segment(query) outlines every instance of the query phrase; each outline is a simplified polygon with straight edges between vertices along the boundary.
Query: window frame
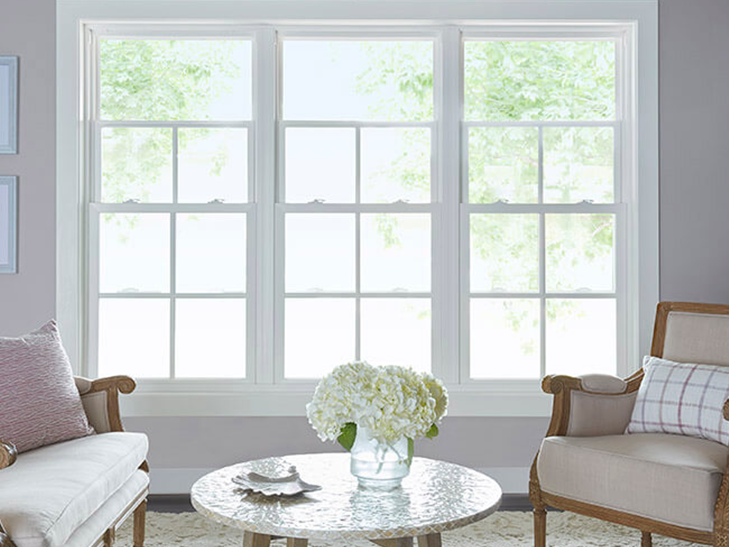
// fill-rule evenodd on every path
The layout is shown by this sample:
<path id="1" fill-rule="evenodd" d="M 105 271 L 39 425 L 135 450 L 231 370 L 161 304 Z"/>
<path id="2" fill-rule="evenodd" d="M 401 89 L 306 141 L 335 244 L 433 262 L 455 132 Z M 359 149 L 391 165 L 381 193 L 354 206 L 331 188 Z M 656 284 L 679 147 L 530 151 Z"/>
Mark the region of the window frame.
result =
<path id="1" fill-rule="evenodd" d="M 87 287 L 86 291 L 87 337 L 84 373 L 92 377 L 98 377 L 99 310 L 102 299 L 132 300 L 149 298 L 166 300 L 169 304 L 169 378 L 139 379 L 145 384 L 163 388 L 171 380 L 201 386 L 219 380 L 214 378 L 181 378 L 176 376 L 176 302 L 180 299 L 242 299 L 246 308 L 246 335 L 244 377 L 222 380 L 235 384 L 255 384 L 256 344 L 251 343 L 255 338 L 257 292 L 255 288 L 257 253 L 256 227 L 258 212 L 257 200 L 258 188 L 256 175 L 258 161 L 255 137 L 260 114 L 256 110 L 256 75 L 255 56 L 257 35 L 255 30 L 241 26 L 225 28 L 222 33 L 215 32 L 215 27 L 190 26 L 173 28 L 161 25 L 88 25 L 84 27 L 86 48 L 85 59 L 87 70 L 87 147 L 91 152 L 86 159 L 86 221 L 88 237 L 86 247 Z M 209 121 L 205 120 L 103 120 L 101 116 L 100 43 L 101 39 L 138 39 L 157 40 L 183 39 L 198 40 L 232 39 L 251 42 L 251 61 L 252 109 L 250 120 Z M 169 215 L 169 291 L 162 293 L 147 292 L 129 293 L 103 293 L 100 289 L 100 216 L 106 214 L 160 213 Z M 177 216 L 187 213 L 208 214 L 245 214 L 246 232 L 246 289 L 242 292 L 209 293 L 203 292 L 179 292 L 176 287 L 177 267 Z M 140 203 L 129 200 L 118 203 L 102 202 L 102 134 L 105 128 L 171 128 L 172 201 L 168 203 Z M 247 130 L 247 194 L 245 203 L 191 203 L 178 201 L 179 181 L 178 136 L 180 130 L 189 128 L 242 128 Z"/>
<path id="2" fill-rule="evenodd" d="M 189 22 L 165 23 L 166 30 L 195 26 L 196 32 L 204 28 L 219 36 L 244 28 L 256 36 L 253 50 L 255 130 L 250 136 L 255 146 L 257 207 L 254 229 L 249 231 L 249 240 L 260 238 L 261 233 L 275 233 L 275 190 L 262 182 L 274 179 L 277 113 L 275 32 L 321 36 L 322 31 L 360 33 L 361 37 L 383 32 L 392 34 L 438 32 L 443 48 L 436 56 L 435 72 L 442 66 L 440 116 L 433 121 L 440 126 L 438 145 L 440 160 L 432 181 L 461 179 L 461 99 L 453 100 L 453 93 L 459 93 L 463 82 L 459 71 L 462 53 L 460 32 L 496 34 L 513 32 L 515 27 L 534 29 L 540 34 L 583 26 L 587 31 L 623 29 L 631 46 L 624 54 L 632 88 L 620 82 L 632 99 L 629 115 L 632 122 L 620 144 L 636 151 L 636 134 L 642 129 L 641 156 L 634 154 L 620 169 L 642 185 L 630 186 L 631 211 L 624 215 L 625 233 L 640 229 L 639 237 L 628 240 L 619 279 L 635 280 L 625 289 L 625 301 L 635 302 L 625 313 L 624 330 L 630 335 L 617 346 L 625 357 L 618 373 L 623 375 L 647 344 L 643 339 L 651 329 L 653 306 L 658 299 L 657 243 L 657 111 L 652 105 L 636 110 L 637 102 L 646 105 L 657 96 L 656 4 L 651 0 L 624 3 L 604 0 L 577 7 L 580 2 L 528 2 L 518 6 L 498 1 L 465 7 L 461 20 L 452 19 L 447 2 L 434 1 L 428 14 L 412 14 L 412 4 L 397 1 L 386 7 L 367 1 L 332 11 L 332 3 L 307 0 L 302 12 L 292 12 L 285 20 L 264 2 L 235 7 L 215 2 L 190 2 L 182 17 Z M 154 0 L 144 7 L 127 7 L 115 0 L 97 9 L 93 2 L 61 2 L 59 9 L 59 71 L 66 67 L 79 77 L 70 84 L 59 82 L 58 103 L 70 108 L 58 110 L 59 199 L 58 204 L 58 318 L 77 373 L 89 374 L 84 345 L 90 318 L 86 311 L 87 251 L 63 254 L 70 246 L 88 249 L 83 227 L 89 220 L 83 209 L 85 190 L 77 184 L 88 177 L 81 144 L 88 138 L 88 128 L 72 119 L 84 119 L 79 96 L 88 89 L 89 73 L 81 69 L 87 29 L 105 30 L 137 18 L 140 30 L 165 18 L 166 2 Z M 245 415 L 302 416 L 314 383 L 309 382 L 278 384 L 271 363 L 280 358 L 275 351 L 274 284 L 262 280 L 274 279 L 276 258 L 270 247 L 259 245 L 249 263 L 248 283 L 259 283 L 255 307 L 256 336 L 248 339 L 248 352 L 255 348 L 254 371 L 242 383 L 223 380 L 140 381 L 139 391 L 124 403 L 127 415 L 197 415 L 206 416 Z M 459 254 L 463 251 L 459 233 L 462 229 L 462 184 L 442 184 L 440 202 L 433 202 L 432 233 L 440 238 L 440 245 L 432 244 L 433 371 L 445 380 L 451 392 L 451 416 L 547 416 L 550 404 L 534 380 L 464 382 L 464 366 L 440 366 L 463 353 L 463 337 L 457 333 L 462 294 Z M 634 76 L 637 62 L 649 68 L 639 83 Z M 458 320 L 435 322 L 436 314 Z M 236 24 L 212 23 L 225 19 L 241 22 Z"/>
<path id="3" fill-rule="evenodd" d="M 276 130 L 277 134 L 277 155 L 275 241 L 276 258 L 275 297 L 275 317 L 281 319 L 276 322 L 275 343 L 274 382 L 281 385 L 298 384 L 313 387 L 317 382 L 307 379 L 286 378 L 285 373 L 285 306 L 287 298 L 343 298 L 355 300 L 355 354 L 359 358 L 361 347 L 361 303 L 363 298 L 408 298 L 429 300 L 431 307 L 431 372 L 441 377 L 442 360 L 436 352 L 440 349 L 432 333 L 436 324 L 434 301 L 441 294 L 436 290 L 437 278 L 434 255 L 439 244 L 435 218 L 440 205 L 438 198 L 442 190 L 442 180 L 439 174 L 441 110 L 442 106 L 441 94 L 436 83 L 440 81 L 438 60 L 442 53 L 441 29 L 388 28 L 339 26 L 341 27 L 301 28 L 283 27 L 277 30 L 277 64 L 278 70 Z M 424 121 L 298 120 L 286 119 L 284 115 L 283 56 L 283 44 L 285 40 L 296 41 L 316 40 L 369 41 L 391 40 L 414 41 L 433 41 L 433 120 Z M 300 293 L 287 291 L 285 285 L 285 216 L 290 213 L 329 214 L 346 213 L 355 214 L 355 289 L 337 294 L 325 291 L 318 293 Z M 424 213 L 430 216 L 431 291 L 398 293 L 392 292 L 364 292 L 361 288 L 361 215 L 368 213 L 410 214 Z M 287 128 L 350 128 L 355 130 L 355 200 L 351 203 L 287 203 L 285 199 L 285 141 Z M 361 135 L 364 128 L 405 128 L 429 128 L 431 137 L 430 186 L 430 203 L 410 203 L 398 201 L 390 203 L 361 203 Z"/>
<path id="4" fill-rule="evenodd" d="M 470 317 L 471 302 L 476 299 L 497 299 L 524 298 L 539 301 L 539 356 L 540 378 L 546 375 L 547 354 L 546 341 L 547 322 L 546 303 L 549 299 L 610 299 L 616 302 L 616 375 L 626 378 L 633 370 L 630 366 L 630 314 L 635 312 L 626 300 L 635 281 L 628 278 L 626 266 L 630 259 L 631 242 L 627 236 L 628 216 L 638 213 L 636 204 L 624 201 L 624 196 L 635 195 L 636 180 L 629 168 L 635 161 L 633 148 L 623 136 L 633 131 L 633 98 L 629 92 L 635 86 L 629 60 L 635 50 L 630 27 L 622 25 L 599 25 L 580 27 L 555 25 L 546 30 L 537 26 L 516 24 L 490 29 L 466 27 L 461 32 L 461 66 L 463 66 L 465 43 L 469 41 L 556 41 L 560 40 L 589 41 L 613 41 L 615 45 L 615 120 L 497 121 L 472 121 L 465 118 L 465 85 L 461 80 L 460 143 L 460 185 L 461 193 L 459 227 L 460 263 L 460 383 L 481 386 L 496 383 L 526 389 L 533 381 L 529 379 L 484 379 L 471 377 L 470 342 L 471 338 Z M 534 292 L 478 292 L 470 290 L 470 222 L 472 214 L 538 214 L 538 290 Z M 609 127 L 613 129 L 613 203 L 592 203 L 585 200 L 578 203 L 551 203 L 544 201 L 544 163 L 543 130 L 549 127 Z M 490 204 L 469 202 L 469 129 L 482 127 L 526 127 L 538 129 L 538 202 L 525 204 L 498 201 Z M 613 291 L 547 291 L 545 215 L 560 214 L 613 214 L 614 222 Z"/>

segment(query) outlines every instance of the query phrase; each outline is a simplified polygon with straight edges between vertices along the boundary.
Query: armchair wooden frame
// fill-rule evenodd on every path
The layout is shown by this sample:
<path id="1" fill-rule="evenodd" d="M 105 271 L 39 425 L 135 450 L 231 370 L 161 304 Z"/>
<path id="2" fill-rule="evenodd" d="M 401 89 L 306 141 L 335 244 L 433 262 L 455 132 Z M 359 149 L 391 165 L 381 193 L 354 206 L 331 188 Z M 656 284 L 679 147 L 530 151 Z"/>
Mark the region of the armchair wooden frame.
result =
<path id="1" fill-rule="evenodd" d="M 640 516 L 550 494 L 541 490 L 537 470 L 537 456 L 535 458 L 530 471 L 529 496 L 534 509 L 534 546 L 546 547 L 546 508 L 551 507 L 581 514 L 638 529 L 642 532 L 642 547 L 652 547 L 652 533 L 682 540 L 721 547 L 729 547 L 729 472 L 723 476 L 714 512 L 714 529 L 710 532 L 669 524 Z M 627 387 L 624 392 L 612 394 L 591 392 L 585 389 L 580 378 L 555 375 L 546 376 L 541 383 L 544 392 L 554 395 L 552 417 L 546 436 L 566 436 L 570 417 L 571 392 L 578 391 L 603 396 L 618 396 L 638 390 L 644 374 L 642 369 L 625 379 Z M 681 312 L 707 314 L 729 315 L 729 306 L 725 305 L 673 302 L 663 302 L 658 304 L 651 350 L 651 355 L 662 358 L 666 332 L 667 319 L 670 312 Z M 729 400 L 723 408 L 724 419 L 729 420 Z"/>
<path id="2" fill-rule="evenodd" d="M 82 398 L 87 395 L 102 392 L 106 392 L 106 410 L 108 418 L 108 431 L 115 432 L 124 431 L 119 408 L 119 393 L 128 394 L 133 392 L 136 387 L 136 383 L 132 378 L 125 376 L 114 376 L 91 381 L 83 380 L 89 384 L 85 389 L 79 391 Z M 143 547 L 145 532 L 145 523 L 148 489 L 143 492 L 126 507 L 108 529 L 88 547 L 111 547 L 114 543 L 116 530 L 129 516 L 133 515 L 134 520 L 133 541 L 134 547 Z M 12 443 L 0 441 L 0 470 L 12 465 L 17 460 L 17 450 Z M 15 546 L 0 522 L 0 547 L 15 547 Z M 149 472 L 148 464 L 145 460 L 140 466 L 143 471 Z"/>

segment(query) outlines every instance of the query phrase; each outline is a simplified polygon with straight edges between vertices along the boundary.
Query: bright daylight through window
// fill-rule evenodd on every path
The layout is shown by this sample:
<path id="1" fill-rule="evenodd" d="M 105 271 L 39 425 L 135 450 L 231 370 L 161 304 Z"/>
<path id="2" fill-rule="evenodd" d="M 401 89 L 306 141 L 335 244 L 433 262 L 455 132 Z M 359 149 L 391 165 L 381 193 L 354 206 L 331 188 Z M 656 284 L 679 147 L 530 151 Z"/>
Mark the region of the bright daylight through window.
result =
<path id="1" fill-rule="evenodd" d="M 272 369 L 269 383 L 314 381 L 339 364 L 357 359 L 434 371 L 465 383 L 536 379 L 545 373 L 615 372 L 624 328 L 626 207 L 621 167 L 626 103 L 619 86 L 624 77 L 618 34 L 540 34 L 503 38 L 481 29 L 444 42 L 440 29 L 379 32 L 315 31 L 248 32 L 211 38 L 210 28 L 196 37 L 194 27 L 177 36 L 136 28 L 132 34 L 95 32 L 90 108 L 88 242 L 89 366 L 98 375 L 122 373 L 141 378 L 227 378 L 256 383 L 261 370 Z M 442 79 L 448 48 L 459 48 L 461 89 Z M 444 120 L 460 111 L 456 134 L 444 134 Z M 457 256 L 459 276 L 448 276 L 444 256 Z M 257 263 L 271 250 L 270 271 Z M 458 332 L 459 340 L 442 341 L 444 332 Z M 270 323 L 261 324 L 262 310 L 271 309 Z M 445 236 L 458 233 L 459 246 Z M 258 139 L 269 127 L 271 139 Z"/>

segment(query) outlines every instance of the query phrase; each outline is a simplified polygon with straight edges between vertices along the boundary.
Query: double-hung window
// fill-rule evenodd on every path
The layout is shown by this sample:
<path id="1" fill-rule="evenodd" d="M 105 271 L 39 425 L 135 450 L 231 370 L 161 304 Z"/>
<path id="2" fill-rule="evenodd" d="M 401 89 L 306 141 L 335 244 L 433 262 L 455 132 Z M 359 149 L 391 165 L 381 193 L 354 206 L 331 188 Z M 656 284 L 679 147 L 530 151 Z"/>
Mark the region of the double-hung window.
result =
<path id="1" fill-rule="evenodd" d="M 618 322 L 618 309 L 624 305 L 618 286 L 625 281 L 616 260 L 626 241 L 618 237 L 625 209 L 619 204 L 622 186 L 620 136 L 625 114 L 620 109 L 618 60 L 623 46 L 615 37 L 577 36 L 502 38 L 475 33 L 464 37 L 463 48 L 463 192 L 462 197 L 463 287 L 468 287 L 468 297 L 462 302 L 468 322 L 469 377 L 473 379 L 537 378 L 547 373 L 580 374 L 586 371 L 615 374 L 617 359 L 617 336 L 625 321 Z"/>
<path id="2" fill-rule="evenodd" d="M 431 250 L 433 198 L 435 187 L 432 150 L 436 132 L 433 86 L 435 39 L 427 36 L 408 39 L 397 37 L 298 37 L 284 34 L 280 40 L 281 107 L 278 120 L 279 156 L 277 215 L 279 257 L 278 272 L 278 317 L 283 318 L 280 354 L 284 379 L 315 378 L 327 373 L 334 364 L 360 359 L 375 363 L 399 363 L 421 371 L 431 370 Z"/>
<path id="3" fill-rule="evenodd" d="M 130 374 L 159 390 L 217 386 L 223 389 L 305 391 L 336 365 L 355 360 L 408 366 L 444 377 L 457 398 L 459 391 L 534 389 L 544 373 L 627 372 L 636 347 L 636 271 L 637 219 L 631 27 L 621 25 L 339 26 L 158 25 L 123 23 L 86 26 L 83 159 L 85 280 L 86 372 L 91 375 Z"/>
<path id="4" fill-rule="evenodd" d="M 125 36 L 99 36 L 93 45 L 96 58 L 95 91 L 87 106 L 91 110 L 90 157 L 89 216 L 89 361 L 99 375 L 128 374 L 138 378 L 245 378 L 251 349 L 251 303 L 247 265 L 257 243 L 249 236 L 255 213 L 252 104 L 252 37 L 180 37 L 133 35 Z"/>

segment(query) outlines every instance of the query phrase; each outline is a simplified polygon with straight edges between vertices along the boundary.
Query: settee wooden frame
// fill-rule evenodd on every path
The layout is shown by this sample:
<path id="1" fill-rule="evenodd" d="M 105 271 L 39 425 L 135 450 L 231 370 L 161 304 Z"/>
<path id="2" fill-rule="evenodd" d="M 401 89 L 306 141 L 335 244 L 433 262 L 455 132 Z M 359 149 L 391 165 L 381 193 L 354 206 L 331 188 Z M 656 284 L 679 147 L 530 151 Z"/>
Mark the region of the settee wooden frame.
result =
<path id="1" fill-rule="evenodd" d="M 550 507 L 604 520 L 640 530 L 642 534 L 641 547 L 652 547 L 652 533 L 682 540 L 719 547 L 729 547 L 729 472 L 724 474 L 715 506 L 713 531 L 709 532 L 666 523 L 640 516 L 548 493 L 541 490 L 537 470 L 537 454 L 531 468 L 529 486 L 529 496 L 534 509 L 534 547 L 546 547 L 546 508 Z M 552 416 L 546 436 L 566 436 L 570 418 L 571 392 L 578 391 L 603 396 L 621 396 L 638 390 L 644 375 L 642 369 L 625 379 L 628 388 L 620 393 L 596 393 L 585 389 L 579 378 L 557 375 L 547 375 L 542 382 L 543 391 L 554 396 Z M 670 312 L 705 314 L 729 315 L 729 305 L 676 302 L 661 302 L 657 308 L 651 351 L 652 356 L 663 357 L 667 320 Z M 723 417 L 729 421 L 729 400 L 723 406 Z"/>
<path id="2" fill-rule="evenodd" d="M 128 394 L 133 392 L 136 387 L 136 383 L 132 378 L 125 376 L 114 376 L 88 381 L 89 387 L 81 393 L 82 397 L 94 393 L 106 392 L 106 409 L 109 426 L 109 431 L 118 432 L 124 431 L 119 408 L 119 393 Z M 148 489 L 144 490 L 125 508 L 108 529 L 103 532 L 89 547 L 113 547 L 117 528 L 128 518 L 133 515 L 133 547 L 143 547 L 145 535 L 145 526 Z M 0 440 L 0 470 L 12 465 L 17 460 L 17 450 L 12 443 Z M 0 547 L 16 547 L 12 540 L 0 522 Z M 143 471 L 149 472 L 148 464 L 145 460 L 140 466 Z"/>

